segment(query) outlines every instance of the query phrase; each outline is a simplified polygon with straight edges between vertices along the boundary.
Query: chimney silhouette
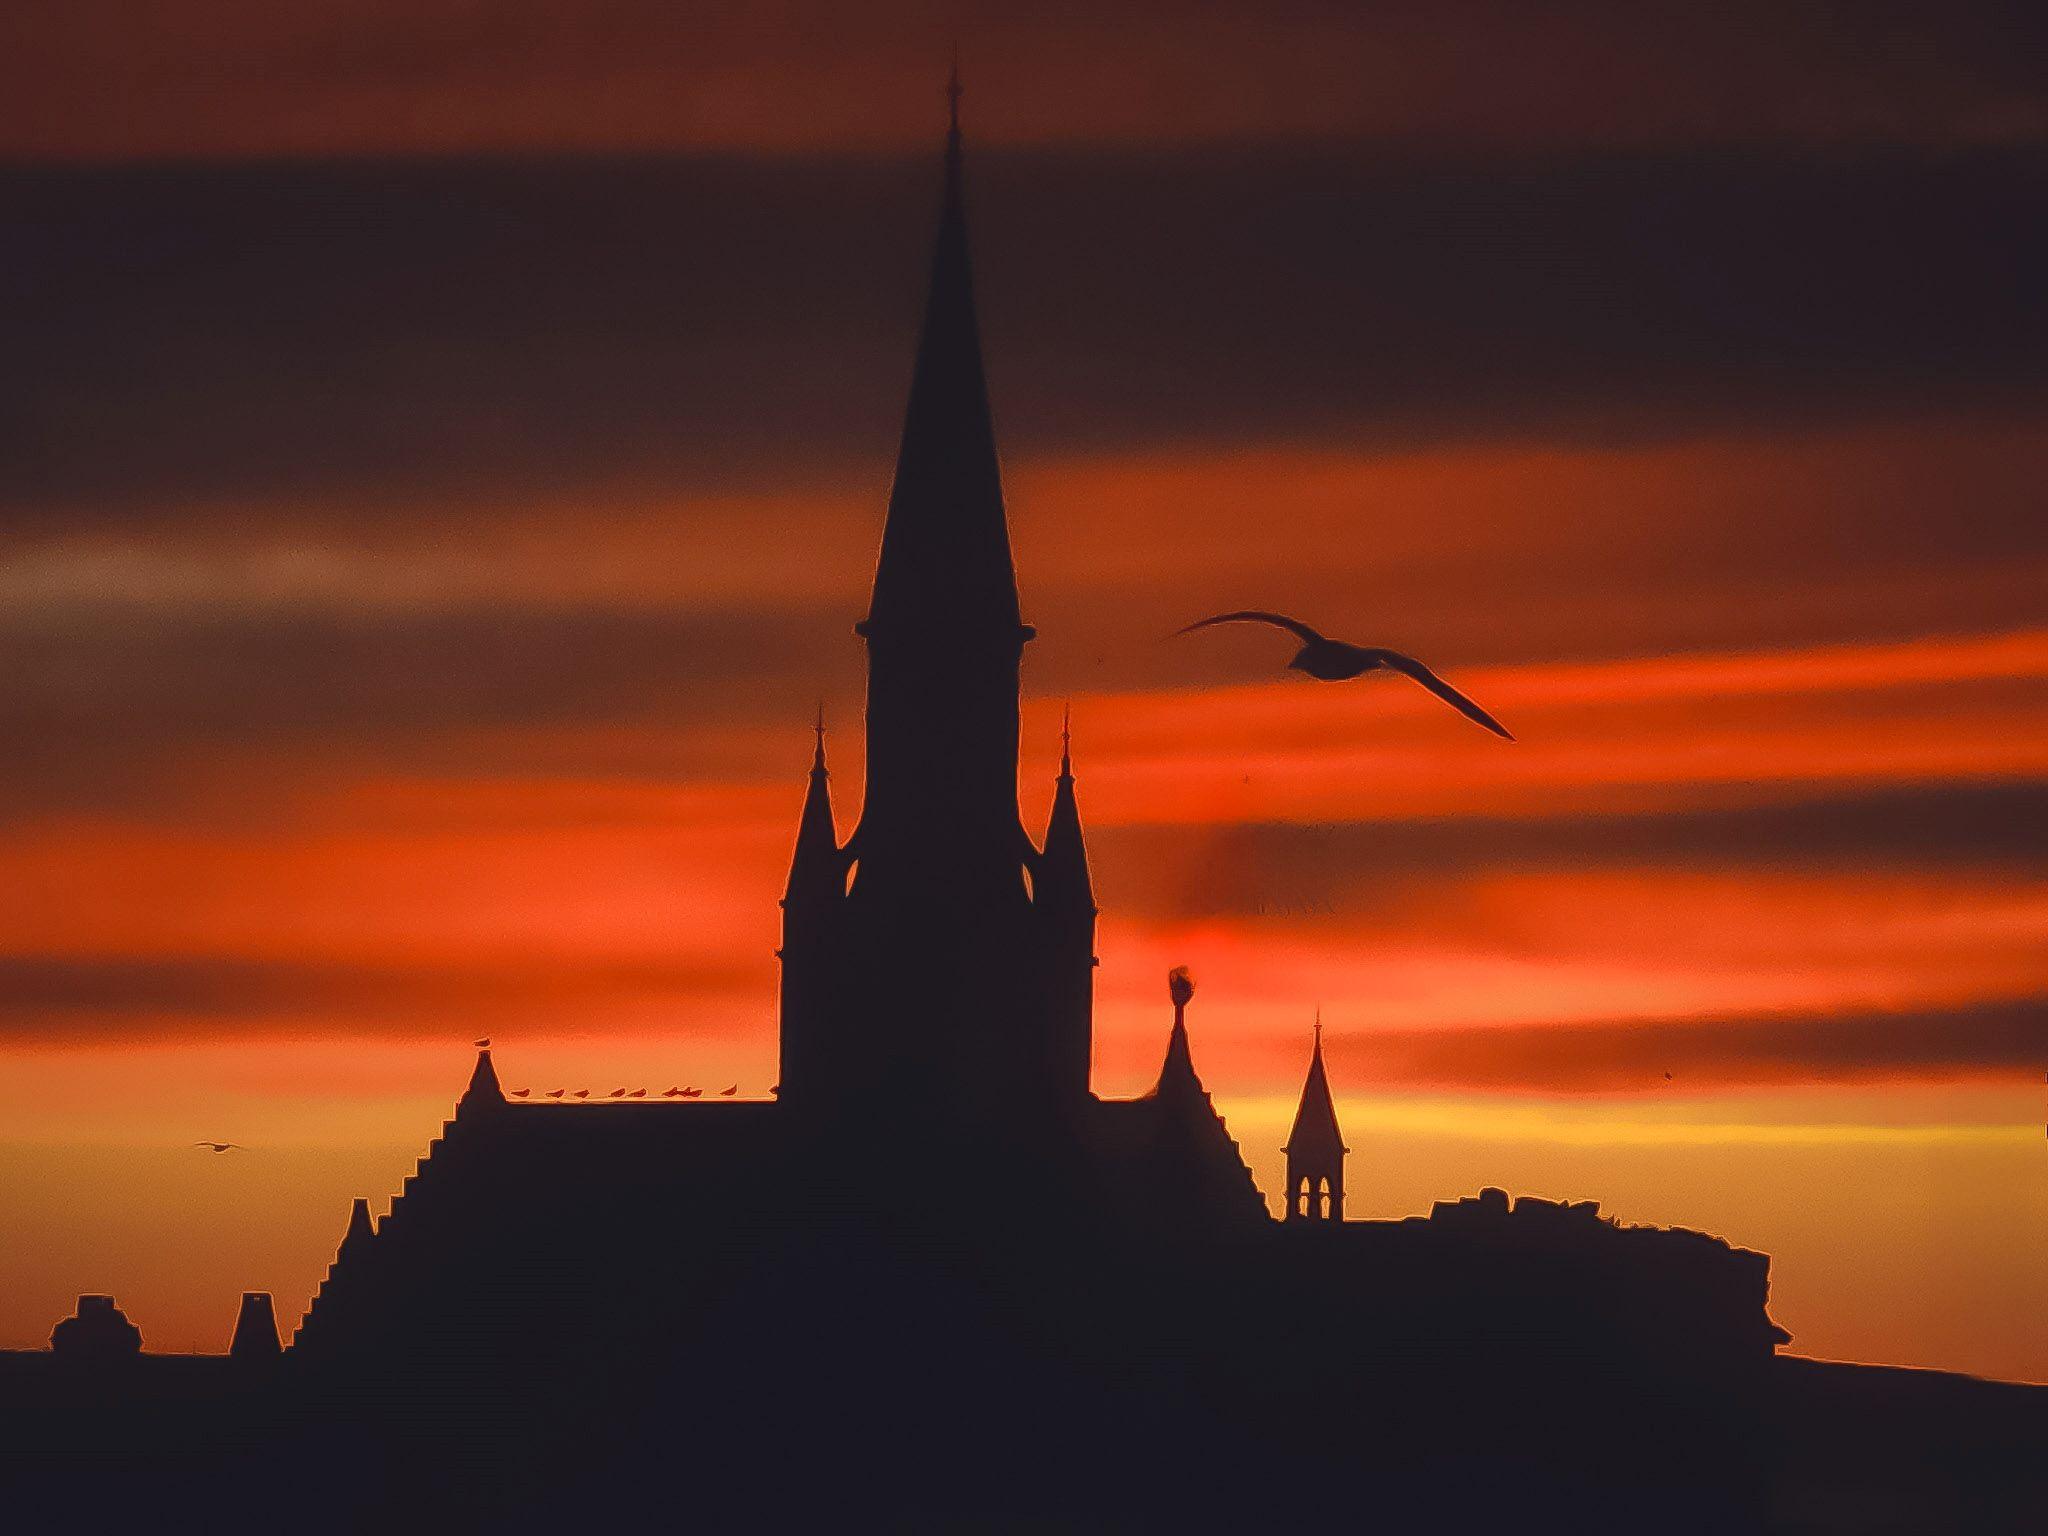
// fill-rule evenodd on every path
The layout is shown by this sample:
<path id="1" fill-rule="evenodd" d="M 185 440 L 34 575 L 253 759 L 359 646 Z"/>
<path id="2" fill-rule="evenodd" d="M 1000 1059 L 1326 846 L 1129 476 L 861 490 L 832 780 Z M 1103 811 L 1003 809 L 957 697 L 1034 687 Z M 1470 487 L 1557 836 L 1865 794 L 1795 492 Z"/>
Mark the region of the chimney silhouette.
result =
<path id="1" fill-rule="evenodd" d="M 271 1293 L 251 1291 L 243 1293 L 229 1349 L 230 1358 L 251 1362 L 276 1359 L 282 1352 Z"/>

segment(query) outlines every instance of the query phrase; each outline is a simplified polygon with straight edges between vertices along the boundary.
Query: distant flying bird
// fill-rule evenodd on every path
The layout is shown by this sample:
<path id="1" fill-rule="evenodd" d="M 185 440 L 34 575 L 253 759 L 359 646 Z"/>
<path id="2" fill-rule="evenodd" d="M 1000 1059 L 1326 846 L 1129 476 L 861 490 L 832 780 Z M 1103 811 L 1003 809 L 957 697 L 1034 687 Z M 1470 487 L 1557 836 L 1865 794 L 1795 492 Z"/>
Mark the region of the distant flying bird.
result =
<path id="1" fill-rule="evenodd" d="M 566 1090 L 562 1089 L 558 1089 L 547 1092 L 546 1097 L 552 1099 L 559 1100 L 563 1097 Z"/>
<path id="2" fill-rule="evenodd" d="M 1280 614 L 1253 609 L 1211 616 L 1176 631 L 1176 636 L 1219 624 L 1238 622 L 1263 623 L 1290 631 L 1304 644 L 1287 666 L 1322 681 L 1348 680 L 1376 670 L 1389 670 L 1407 676 L 1476 723 L 1511 742 L 1513 735 L 1474 701 L 1441 679 L 1422 662 L 1394 650 L 1356 646 L 1324 637 L 1304 623 Z"/>
<path id="3" fill-rule="evenodd" d="M 1664 1079 L 1667 1081 L 1673 1080 L 1673 1073 L 1666 1069 L 1663 1074 Z"/>
<path id="4" fill-rule="evenodd" d="M 482 1049 L 486 1049 L 490 1047 L 491 1041 L 489 1037 L 473 1040 L 473 1046 Z"/>
<path id="5" fill-rule="evenodd" d="M 512 1091 L 510 1096 L 516 1098 L 527 1098 L 531 1092 L 530 1088 L 524 1088 Z"/>
<path id="6" fill-rule="evenodd" d="M 628 1096 L 634 1098 L 645 1098 L 647 1090 L 643 1088 L 635 1090 Z"/>
<path id="7" fill-rule="evenodd" d="M 247 1150 L 239 1144 L 228 1142 L 216 1142 L 203 1140 L 193 1143 L 194 1148 L 206 1148 L 217 1154 L 227 1152 L 231 1150 Z"/>
<path id="8" fill-rule="evenodd" d="M 730 1097 L 736 1095 L 739 1086 L 735 1084 L 725 1090 L 722 1090 L 720 1096 Z"/>

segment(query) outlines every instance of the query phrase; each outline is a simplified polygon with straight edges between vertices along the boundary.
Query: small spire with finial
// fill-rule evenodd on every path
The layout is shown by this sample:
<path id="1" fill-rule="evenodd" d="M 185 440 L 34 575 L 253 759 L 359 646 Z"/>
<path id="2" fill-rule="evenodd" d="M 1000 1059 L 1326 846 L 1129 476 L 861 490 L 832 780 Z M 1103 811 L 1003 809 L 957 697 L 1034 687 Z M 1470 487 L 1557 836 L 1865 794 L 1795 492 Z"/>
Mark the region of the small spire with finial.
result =
<path id="1" fill-rule="evenodd" d="M 1071 706 L 1070 702 L 1063 708 L 1063 719 L 1061 736 L 1062 748 L 1060 767 L 1060 777 L 1072 778 L 1071 749 Z"/>
<path id="2" fill-rule="evenodd" d="M 826 730 L 824 706 L 821 698 L 817 703 L 815 719 L 813 728 L 815 736 L 814 759 L 814 771 L 825 771 L 825 738 Z"/>

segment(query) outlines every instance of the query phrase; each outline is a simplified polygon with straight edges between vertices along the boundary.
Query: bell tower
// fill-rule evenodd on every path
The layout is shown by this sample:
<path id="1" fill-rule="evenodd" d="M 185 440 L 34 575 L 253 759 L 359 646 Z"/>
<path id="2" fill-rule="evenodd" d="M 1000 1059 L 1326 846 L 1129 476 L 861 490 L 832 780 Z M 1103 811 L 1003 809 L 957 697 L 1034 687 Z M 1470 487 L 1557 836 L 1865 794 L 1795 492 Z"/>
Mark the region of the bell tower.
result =
<path id="1" fill-rule="evenodd" d="M 1343 1162 L 1348 1150 L 1343 1143 L 1327 1079 L 1321 1044 L 1321 1026 L 1319 1016 L 1314 1028 L 1312 1058 L 1285 1151 L 1286 1222 L 1342 1222 L 1344 1201 Z"/>

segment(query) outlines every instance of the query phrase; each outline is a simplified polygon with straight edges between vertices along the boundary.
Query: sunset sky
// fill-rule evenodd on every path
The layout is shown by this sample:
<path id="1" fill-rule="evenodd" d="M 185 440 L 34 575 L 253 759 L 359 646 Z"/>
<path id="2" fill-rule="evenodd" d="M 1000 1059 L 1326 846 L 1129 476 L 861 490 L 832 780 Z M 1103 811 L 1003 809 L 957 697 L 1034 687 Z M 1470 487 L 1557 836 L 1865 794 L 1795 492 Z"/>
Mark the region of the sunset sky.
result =
<path id="1" fill-rule="evenodd" d="M 1712 1232 L 1773 1255 L 1773 1313 L 1802 1353 L 2048 1380 L 2048 305 L 2048 22 L 2022 3 L 1736 3 L 697 6 L 639 0 L 75 0 L 10 18 L 0 95 L 0 1347 L 38 1347 L 80 1291 L 113 1291 L 153 1348 L 224 1348 L 241 1289 L 270 1288 L 289 1327 L 363 1194 L 380 1210 L 439 1127 L 485 1033 L 511 1088 L 773 1084 L 778 897 L 822 698 L 842 833 L 860 804 L 860 642 L 935 213 L 946 58 L 959 40 L 981 310 L 1027 620 L 1022 806 L 1042 829 L 1067 704 L 1102 918 L 1096 1086 L 1141 1092 L 1164 1048 L 1168 966 L 1194 970 L 1194 1058 L 1269 1194 L 1318 1007 L 1348 1143 L 1351 1215 L 1400 1216 L 1489 1183 Z M 1166 641 L 1189 618 L 1253 605 L 1421 655 L 1516 731 L 1510 747 L 1397 681 L 1320 687 L 1284 674 L 1285 636 L 1234 627 Z"/>

